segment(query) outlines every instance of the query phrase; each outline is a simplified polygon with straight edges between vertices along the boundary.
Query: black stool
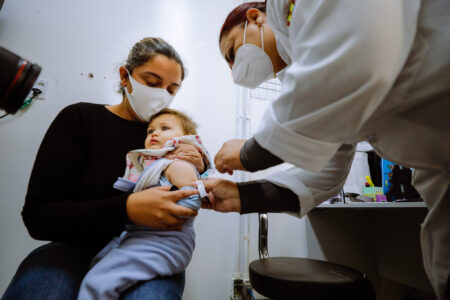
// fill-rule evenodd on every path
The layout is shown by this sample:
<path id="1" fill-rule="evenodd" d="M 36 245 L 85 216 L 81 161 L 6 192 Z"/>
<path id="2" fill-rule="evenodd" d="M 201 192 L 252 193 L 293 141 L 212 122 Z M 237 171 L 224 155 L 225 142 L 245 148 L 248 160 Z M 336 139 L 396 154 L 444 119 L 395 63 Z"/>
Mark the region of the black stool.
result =
<path id="1" fill-rule="evenodd" d="M 257 292 L 267 297 L 278 300 L 301 299 L 313 300 L 318 299 L 372 300 L 376 298 L 373 288 L 368 279 L 364 274 L 354 269 L 341 265 L 329 262 L 312 259 L 289 257 L 268 257 L 267 242 L 267 237 L 268 221 L 267 214 L 261 213 L 259 216 L 259 253 L 260 259 L 250 263 L 249 268 L 249 275 L 252 286 Z"/>

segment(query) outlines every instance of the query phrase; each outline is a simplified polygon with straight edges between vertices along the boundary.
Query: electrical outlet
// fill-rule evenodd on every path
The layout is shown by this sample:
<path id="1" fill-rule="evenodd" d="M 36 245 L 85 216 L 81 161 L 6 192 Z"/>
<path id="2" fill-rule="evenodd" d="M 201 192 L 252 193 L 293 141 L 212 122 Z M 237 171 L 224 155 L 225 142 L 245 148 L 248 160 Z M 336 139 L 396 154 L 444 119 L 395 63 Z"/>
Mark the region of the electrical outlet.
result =
<path id="1" fill-rule="evenodd" d="M 47 98 L 49 89 L 51 84 L 51 80 L 46 78 L 38 78 L 38 79 L 35 83 L 32 89 L 34 89 L 35 88 L 40 90 L 42 92 L 34 99 L 44 100 Z M 32 95 L 33 91 L 32 90 L 30 95 Z"/>

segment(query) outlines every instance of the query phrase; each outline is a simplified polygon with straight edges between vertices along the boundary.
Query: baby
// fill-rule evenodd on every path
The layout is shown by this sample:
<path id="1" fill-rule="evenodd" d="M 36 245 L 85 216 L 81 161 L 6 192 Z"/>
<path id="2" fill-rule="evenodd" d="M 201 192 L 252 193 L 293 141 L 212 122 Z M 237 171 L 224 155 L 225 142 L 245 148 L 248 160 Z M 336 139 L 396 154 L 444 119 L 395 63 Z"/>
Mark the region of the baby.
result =
<path id="1" fill-rule="evenodd" d="M 135 225 L 127 225 L 125 231 L 120 236 L 115 238 L 94 257 L 91 263 L 91 268 L 83 279 L 78 296 L 78 300 L 99 299 L 119 299 L 121 293 L 138 282 L 150 280 L 158 276 L 168 276 L 184 271 L 191 259 L 195 244 L 195 235 L 193 225 L 194 217 L 185 223 L 180 231 L 171 231 Z M 144 149 L 130 151 L 127 155 L 126 173 L 114 183 L 114 187 L 119 190 L 136 192 L 153 186 L 164 185 L 171 185 L 181 189 L 194 189 L 192 182 L 198 180 L 200 176 L 193 165 L 183 160 L 170 160 L 162 157 L 167 153 L 174 150 L 180 143 L 188 143 L 194 145 L 203 156 L 207 172 L 203 173 L 201 177 L 205 177 L 211 169 L 211 160 L 196 131 L 197 125 L 186 115 L 176 110 L 166 108 L 151 117 L 149 124 L 147 136 Z M 201 199 L 199 195 L 195 194 L 177 202 L 177 204 L 196 210 L 201 207 Z"/>

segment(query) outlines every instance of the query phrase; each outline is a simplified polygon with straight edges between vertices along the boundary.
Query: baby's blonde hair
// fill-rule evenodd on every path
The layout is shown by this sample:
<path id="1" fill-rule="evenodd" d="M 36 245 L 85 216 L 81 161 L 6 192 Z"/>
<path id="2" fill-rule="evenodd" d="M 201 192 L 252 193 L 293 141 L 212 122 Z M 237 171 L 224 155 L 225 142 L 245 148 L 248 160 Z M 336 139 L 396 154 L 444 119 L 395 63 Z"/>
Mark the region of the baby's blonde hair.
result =
<path id="1" fill-rule="evenodd" d="M 161 115 L 165 114 L 169 114 L 173 115 L 179 119 L 181 121 L 183 129 L 185 135 L 197 135 L 197 130 L 198 126 L 189 116 L 182 112 L 178 110 L 167 108 L 165 108 L 151 116 L 150 121 L 149 119 L 149 124 L 156 118 Z"/>

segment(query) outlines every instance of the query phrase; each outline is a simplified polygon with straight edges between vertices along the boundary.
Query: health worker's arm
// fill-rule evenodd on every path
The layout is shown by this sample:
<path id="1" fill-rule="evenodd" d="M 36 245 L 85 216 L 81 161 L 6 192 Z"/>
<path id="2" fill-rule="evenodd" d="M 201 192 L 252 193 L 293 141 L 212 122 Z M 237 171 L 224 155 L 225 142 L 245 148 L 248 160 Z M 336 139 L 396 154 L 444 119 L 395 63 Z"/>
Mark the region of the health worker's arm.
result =
<path id="1" fill-rule="evenodd" d="M 252 137 L 245 142 L 240 151 L 240 157 L 241 163 L 245 170 L 252 172 L 265 169 L 282 163 L 284 162 L 282 160 L 265 149 L 258 143 L 254 137 Z"/>
<path id="2" fill-rule="evenodd" d="M 280 96 L 266 111 L 259 130 L 254 136 L 259 145 L 280 159 L 303 169 L 318 172 L 324 168 L 342 144 L 353 141 L 362 127 L 377 109 L 392 86 L 405 60 L 410 39 L 405 39 L 402 15 L 402 1 L 379 0 L 345 1 L 308 0 L 297 2 L 290 26 L 288 39 L 291 49 L 292 64 L 286 69 L 282 92 Z M 252 160 L 253 151 L 245 154 Z"/>
<path id="3" fill-rule="evenodd" d="M 284 187 L 279 186 L 267 180 L 254 180 L 256 181 L 242 182 L 238 182 L 237 186 L 239 194 L 241 209 L 240 213 L 243 214 L 259 212 L 278 212 L 289 211 L 292 213 L 298 213 L 300 208 L 300 207 L 297 195 L 289 189 Z"/>
<path id="4" fill-rule="evenodd" d="M 288 189 L 295 194 L 301 210 L 292 215 L 302 217 L 319 204 L 339 194 L 344 185 L 352 163 L 355 151 L 355 145 L 343 144 L 328 163 L 324 167 L 320 172 L 310 171 L 296 167 L 292 167 L 285 171 L 276 172 L 270 175 L 266 178 L 269 182 L 280 187 Z M 274 196 L 272 200 L 276 202 L 278 198 Z M 292 212 L 287 212 L 291 214 Z"/>
<path id="5" fill-rule="evenodd" d="M 209 177 L 202 182 L 208 194 L 208 199 L 202 202 L 202 207 L 206 209 L 213 209 L 220 212 L 237 212 L 244 214 L 258 212 L 275 212 L 290 211 L 298 213 L 299 205 L 297 195 L 287 188 L 280 187 L 266 180 L 262 180 L 236 183 L 235 182 L 219 178 Z"/>
<path id="6" fill-rule="evenodd" d="M 207 185 L 211 190 L 216 198 L 211 205 L 207 205 L 203 207 L 223 211 L 232 208 L 242 213 L 263 212 L 289 212 L 300 217 L 322 202 L 340 193 L 348 174 L 355 150 L 355 145 L 343 144 L 338 150 L 333 157 L 320 172 L 313 172 L 296 167 L 272 174 L 265 180 L 242 182 L 236 184 L 222 180 L 209 181 Z M 274 156 L 259 145 L 255 139 L 251 138 L 242 147 L 240 153 L 240 161 L 245 170 L 252 171 L 263 169 L 281 163 L 280 159 Z M 250 164 L 247 157 L 242 155 L 247 149 L 254 150 Z M 223 153 L 220 161 L 230 159 Z M 227 142 L 219 152 L 228 149 Z M 219 162 L 215 165 L 219 169 Z"/>

